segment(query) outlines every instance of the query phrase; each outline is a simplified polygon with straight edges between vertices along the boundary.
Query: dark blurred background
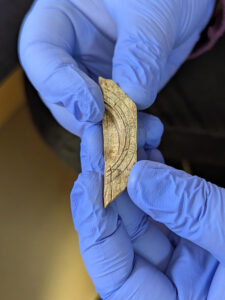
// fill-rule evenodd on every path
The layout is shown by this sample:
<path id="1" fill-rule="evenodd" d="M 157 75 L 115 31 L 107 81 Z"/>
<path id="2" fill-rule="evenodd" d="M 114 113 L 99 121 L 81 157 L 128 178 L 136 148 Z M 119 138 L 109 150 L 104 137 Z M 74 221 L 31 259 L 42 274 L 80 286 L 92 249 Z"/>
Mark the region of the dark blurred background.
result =
<path id="1" fill-rule="evenodd" d="M 194 60 L 188 60 L 159 95 L 158 99 L 150 109 L 151 112 L 161 118 L 165 126 L 165 131 L 163 140 L 161 145 L 161 149 L 166 159 L 167 163 L 179 167 L 180 163 L 187 166 L 191 172 L 217 184 L 223 186 L 225 185 L 225 87 L 225 36 L 223 36 L 212 50 Z"/>
<path id="2" fill-rule="evenodd" d="M 33 1 L 31 0 L 10 0 L 12 1 L 4 0 L 0 0 L 0 81 L 2 81 L 15 67 L 18 63 L 17 54 L 17 39 L 20 25 L 25 14 L 27 12 Z"/>
<path id="3" fill-rule="evenodd" d="M 204 178 L 221 186 L 225 186 L 225 86 L 224 82 L 225 76 L 225 36 L 223 36 L 212 50 L 194 60 L 188 60 L 170 82 L 160 93 L 154 105 L 147 111 L 159 117 L 165 125 L 165 132 L 160 148 L 168 164 Z M 20 69 L 17 54 L 17 40 L 19 28 L 23 17 L 33 1 L 27 0 L 0 0 L 0 103 L 4 109 L 8 100 L 9 95 L 13 95 L 11 105 L 19 96 L 16 91 L 12 94 L 14 87 L 19 84 L 25 92 L 23 96 L 26 100 L 24 111 L 20 105 L 17 115 L 11 114 L 5 123 L 1 123 L 1 113 L 0 120 L 1 165 L 8 160 L 12 163 L 5 163 L 5 170 L 9 170 L 9 166 L 14 166 L 20 158 L 28 161 L 20 164 L 28 168 L 24 171 L 29 177 L 33 178 L 30 174 L 36 173 L 33 181 L 40 181 L 40 185 L 34 186 L 38 194 L 45 182 L 46 187 L 43 193 L 54 192 L 54 181 L 41 181 L 42 173 L 46 173 L 46 178 L 53 177 L 60 172 L 72 183 L 74 174 L 78 174 L 80 169 L 79 160 L 79 139 L 73 136 L 58 125 L 40 99 L 36 92 Z M 33 299 L 52 299 L 46 297 L 34 294 Z M 47 167 L 51 168 L 57 165 L 52 173 L 48 176 Z M 53 218 L 47 227 L 54 236 L 55 229 L 51 232 L 48 226 L 57 221 Z M 79 262 L 79 269 L 83 267 L 78 253 L 76 257 Z M 30 152 L 26 152 L 33 140 L 38 141 L 30 148 Z M 69 223 L 69 233 L 73 236 L 72 223 Z M 38 279 L 30 276 L 30 268 L 24 277 Z M 7 206 L 8 213 L 12 218 L 12 208 Z M 5 193 L 1 197 L 9 195 L 9 188 L 5 188 Z M 10 273 L 6 266 L 2 277 Z M 19 287 L 25 287 L 26 281 L 20 281 Z M 68 194 L 68 186 L 63 186 L 62 196 L 66 189 Z M 43 209 L 39 211 L 41 217 L 41 222 L 43 222 Z M 14 78 L 14 73 L 19 70 L 20 76 Z M 14 142 L 7 145 L 10 135 Z M 41 242 L 43 239 L 43 231 L 39 231 Z M 36 159 L 29 158 L 29 154 L 31 151 Z M 66 206 L 68 217 L 70 221 L 69 206 Z M 13 159 L 15 151 L 18 153 L 17 160 Z M 8 178 L 3 186 L 10 186 Z M 49 204 L 48 209 L 54 205 L 54 199 Z M 20 216 L 19 223 L 28 214 Z M 5 235 L 5 243 L 9 242 L 8 235 Z M 25 140 L 24 135 L 25 130 L 29 130 Z M 35 172 L 31 171 L 32 165 L 36 166 Z M 58 182 L 62 183 L 63 177 L 57 178 Z M 14 148 L 12 154 L 9 150 L 13 144 Z M 26 225 L 20 226 L 30 227 L 28 218 Z M 47 253 L 45 259 L 49 256 L 49 251 L 40 250 Z M 4 289 L 10 294 L 10 286 Z M 40 222 L 37 217 L 37 223 L 33 224 L 34 228 Z M 10 176 L 18 174 L 12 170 Z M 23 179 L 25 187 L 28 179 Z M 46 244 L 50 235 L 46 234 Z M 33 243 L 28 238 L 27 245 Z M 60 199 L 58 208 L 62 209 Z M 1 253 L 3 258 L 7 250 Z M 2 225 L 7 227 L 2 218 Z M 19 236 L 15 229 L 14 236 Z M 45 148 L 44 144 L 48 145 L 50 149 Z M 14 299 L 9 296 L 3 299 Z M 5 208 L 7 202 L 2 201 Z M 59 241 L 59 235 L 54 239 Z M 21 229 L 22 235 L 26 232 Z M 16 247 L 15 241 L 11 244 Z M 33 232 L 29 232 L 31 238 Z M 17 140 L 13 137 L 14 132 Z M 15 199 L 14 193 L 11 198 Z M 23 207 L 26 213 L 26 206 Z M 30 129 L 33 125 L 35 129 Z M 67 163 L 67 168 L 63 163 Z M 37 291 L 39 286 L 35 286 Z M 83 297 L 82 299 L 91 299 Z M 57 159 L 53 153 L 57 155 Z"/>

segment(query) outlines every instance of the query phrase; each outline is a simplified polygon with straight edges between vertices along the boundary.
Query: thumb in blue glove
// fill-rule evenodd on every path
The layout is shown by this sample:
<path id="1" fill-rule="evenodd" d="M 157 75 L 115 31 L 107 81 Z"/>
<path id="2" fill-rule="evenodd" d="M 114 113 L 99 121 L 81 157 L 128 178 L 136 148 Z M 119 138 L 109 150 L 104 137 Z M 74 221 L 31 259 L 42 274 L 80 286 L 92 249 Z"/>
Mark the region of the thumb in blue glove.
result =
<path id="1" fill-rule="evenodd" d="M 135 203 L 139 207 L 154 219 L 165 224 L 170 229 L 174 232 L 183 237 L 202 247 L 208 251 L 222 263 L 225 265 L 225 212 L 224 208 L 225 202 L 225 189 L 219 187 L 196 176 L 192 176 L 183 171 L 177 170 L 160 163 L 145 161 L 141 161 L 135 165 L 131 173 L 128 185 L 128 191 L 131 198 Z"/>
<path id="2" fill-rule="evenodd" d="M 164 86 L 186 59 L 199 39 L 200 34 L 207 24 L 212 13 L 215 4 L 215 0 L 208 0 L 204 1 L 194 0 L 184 1 L 144 0 L 140 1 L 134 0 L 115 1 L 107 0 L 103 0 L 112 18 L 116 23 L 118 31 L 118 36 L 113 59 L 113 80 L 119 84 L 122 88 L 138 105 L 138 109 L 144 109 L 150 106 L 154 100 L 160 88 Z"/>
<path id="3" fill-rule="evenodd" d="M 224 293 L 223 283 L 225 279 L 225 212 L 224 208 L 225 200 L 225 189 L 219 187 L 196 176 L 192 176 L 184 172 L 159 163 L 146 161 L 141 161 L 136 164 L 132 170 L 128 184 L 128 191 L 131 198 L 136 205 L 157 221 L 164 223 L 171 231 L 188 240 L 182 240 L 174 252 L 174 256 L 167 271 L 168 275 L 176 285 L 178 290 L 182 280 L 186 282 L 195 278 L 196 273 L 196 259 L 192 259 L 195 255 L 199 263 L 202 259 L 202 273 L 201 277 L 196 278 L 196 282 L 202 284 L 202 289 L 208 289 L 207 295 L 207 299 L 224 299 Z M 191 278 L 180 277 L 180 271 L 181 267 L 187 275 L 189 268 L 195 269 Z M 203 299 L 198 288 L 197 294 L 194 293 L 191 299 Z M 180 256 L 186 257 L 185 261 L 175 261 Z M 207 254 L 203 254 L 205 250 L 211 254 L 211 259 Z M 182 296 L 184 289 L 179 291 Z M 218 263 L 214 260 L 217 259 Z"/>
<path id="4" fill-rule="evenodd" d="M 91 123 L 96 123 L 102 120 L 104 112 L 104 103 L 102 94 L 97 82 L 98 76 L 109 77 L 111 73 L 111 58 L 113 54 L 114 43 L 105 37 L 92 23 L 89 19 L 78 10 L 72 1 L 46 0 L 39 0 L 34 2 L 23 23 L 19 38 L 19 54 L 20 60 L 28 76 L 43 100 L 58 122 L 65 128 L 78 136 L 82 136 L 83 130 Z"/>

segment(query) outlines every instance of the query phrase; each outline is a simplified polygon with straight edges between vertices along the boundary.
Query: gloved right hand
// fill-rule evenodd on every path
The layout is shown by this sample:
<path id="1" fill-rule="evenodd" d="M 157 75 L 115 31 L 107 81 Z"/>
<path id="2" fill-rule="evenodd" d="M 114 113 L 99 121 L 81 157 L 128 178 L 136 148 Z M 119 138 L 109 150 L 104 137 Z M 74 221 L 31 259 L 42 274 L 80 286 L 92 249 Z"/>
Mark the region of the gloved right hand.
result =
<path id="1" fill-rule="evenodd" d="M 77 135 L 82 136 L 84 128 L 91 123 L 97 123 L 103 118 L 104 106 L 102 95 L 97 81 L 98 75 L 108 78 L 112 78 L 135 102 L 140 110 L 146 108 L 152 104 L 159 90 L 173 75 L 188 56 L 199 38 L 200 34 L 207 24 L 213 11 L 215 0 L 182 0 L 178 1 L 152 0 L 85 0 L 36 0 L 24 22 L 19 39 L 19 54 L 21 62 L 29 78 L 56 119 L 66 129 Z"/>
<path id="2" fill-rule="evenodd" d="M 128 183 L 128 192 L 131 199 L 140 209 L 150 216 L 157 222 L 163 223 L 170 230 L 182 238 L 177 245 L 170 263 L 167 269 L 167 274 L 177 288 L 178 299 L 209 299 L 215 300 L 224 299 L 225 295 L 224 291 L 225 271 L 225 189 L 196 176 L 192 176 L 183 171 L 179 170 L 173 168 L 157 162 L 151 162 L 145 160 L 137 163 L 133 168 L 130 175 Z"/>
<path id="3" fill-rule="evenodd" d="M 167 166 L 161 163 L 149 161 L 148 159 L 159 160 L 159 156 L 154 148 L 159 143 L 159 134 L 151 135 L 139 135 L 138 145 L 144 150 L 139 153 L 139 158 L 144 160 L 138 162 L 133 168 L 130 175 L 128 185 L 128 192 L 123 193 L 104 210 L 102 195 L 104 163 L 103 154 L 102 130 L 100 125 L 96 125 L 89 128 L 84 134 L 81 145 L 81 152 L 82 172 L 75 184 L 71 196 L 71 207 L 75 227 L 79 235 L 79 242 L 82 256 L 87 269 L 98 291 L 103 299 L 109 299 L 168 300 L 172 299 L 187 300 L 219 300 L 224 298 L 225 260 L 225 251 L 224 208 L 225 190 L 207 182 L 197 177 L 193 177 L 186 173 Z M 151 116 L 141 115 L 140 121 L 145 120 L 149 132 L 156 127 Z M 171 231 L 165 231 L 158 222 L 165 224 Z M 149 151 L 144 151 L 146 143 L 153 148 Z"/>

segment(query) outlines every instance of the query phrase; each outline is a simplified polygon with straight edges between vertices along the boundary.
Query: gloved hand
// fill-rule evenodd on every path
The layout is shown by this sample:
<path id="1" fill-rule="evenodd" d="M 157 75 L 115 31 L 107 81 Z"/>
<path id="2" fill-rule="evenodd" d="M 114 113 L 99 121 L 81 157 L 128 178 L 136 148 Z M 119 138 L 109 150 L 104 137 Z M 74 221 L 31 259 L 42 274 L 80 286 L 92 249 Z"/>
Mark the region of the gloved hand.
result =
<path id="1" fill-rule="evenodd" d="M 225 189 L 218 186 L 196 176 L 192 176 L 183 171 L 169 167 L 160 163 L 145 161 L 141 161 L 136 164 L 131 172 L 128 184 L 128 192 L 133 202 L 143 211 L 155 220 L 164 224 L 173 232 L 182 237 L 175 250 L 171 261 L 167 270 L 167 274 L 176 287 L 181 299 L 224 299 L 225 265 Z"/>
<path id="2" fill-rule="evenodd" d="M 222 196 L 223 190 L 209 184 L 209 191 L 214 190 L 215 195 L 201 191 L 207 185 L 204 181 L 158 163 L 142 161 L 136 164 L 131 173 L 128 186 L 128 191 L 119 196 L 107 209 L 103 208 L 102 192 L 104 163 L 102 147 L 102 126 L 96 125 L 89 128 L 84 134 L 81 146 L 82 172 L 75 184 L 71 194 L 71 207 L 75 227 L 78 232 L 81 253 L 88 271 L 98 291 L 103 299 L 149 299 L 153 300 L 174 299 L 190 300 L 200 299 L 223 299 L 224 292 L 223 287 L 225 272 L 222 262 L 224 255 L 224 240 L 222 210 Z M 139 116 L 138 152 L 139 159 L 163 160 L 160 154 L 155 148 L 159 143 L 162 132 L 154 129 L 160 128 L 159 123 L 154 117 L 143 114 Z M 207 194 L 211 199 L 220 202 L 219 206 L 215 203 L 213 212 L 211 205 L 202 205 Z M 185 239 L 177 236 L 152 220 L 154 219 L 163 223 Z M 132 199 L 135 204 L 129 199 L 128 192 Z M 137 208 L 136 203 L 141 209 Z"/>
<path id="3" fill-rule="evenodd" d="M 19 54 L 21 62 L 29 78 L 56 119 L 63 127 L 75 134 L 81 136 L 85 127 L 101 120 L 104 112 L 103 98 L 97 82 L 98 75 L 108 78 L 112 78 L 136 103 L 139 109 L 143 109 L 151 105 L 155 98 L 158 91 L 170 78 L 184 61 L 192 50 L 199 38 L 201 32 L 207 24 L 213 11 L 215 0 L 182 0 L 178 1 L 150 0 L 91 0 L 36 0 L 24 22 L 19 39 Z"/>

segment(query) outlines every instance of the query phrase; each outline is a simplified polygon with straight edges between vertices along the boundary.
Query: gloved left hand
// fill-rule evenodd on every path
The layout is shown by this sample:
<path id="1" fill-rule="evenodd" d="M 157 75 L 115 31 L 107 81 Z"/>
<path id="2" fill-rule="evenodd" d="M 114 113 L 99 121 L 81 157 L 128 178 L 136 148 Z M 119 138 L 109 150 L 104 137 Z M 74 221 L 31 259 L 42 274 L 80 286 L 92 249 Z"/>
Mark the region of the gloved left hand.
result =
<path id="1" fill-rule="evenodd" d="M 81 148 L 82 166 L 82 172 L 75 184 L 71 194 L 71 207 L 75 227 L 78 232 L 81 253 L 88 271 L 98 291 L 103 299 L 150 299 L 155 300 L 162 299 L 194 299 L 222 299 L 213 297 L 218 289 L 218 296 L 221 296 L 220 282 L 222 269 L 214 256 L 190 241 L 175 236 L 171 233 L 161 229 L 162 227 L 148 218 L 149 210 L 145 209 L 146 214 L 132 203 L 126 191 L 120 197 L 106 209 L 103 208 L 102 190 L 103 180 L 102 176 L 104 165 L 102 146 L 102 132 L 101 127 L 97 125 L 88 129 L 84 135 Z M 129 182 L 129 192 L 133 200 L 150 199 L 157 204 L 157 198 L 160 194 L 148 193 L 154 185 L 154 174 L 150 178 L 146 176 L 141 176 L 142 180 L 138 180 L 141 173 L 135 171 L 135 167 Z M 145 136 L 147 140 L 139 142 L 139 159 L 163 160 L 157 150 L 152 149 L 145 151 L 145 142 L 149 145 L 158 145 L 156 135 L 151 141 L 151 135 L 139 134 L 139 138 Z M 158 191 L 165 195 L 163 204 L 152 216 L 156 219 L 166 205 L 166 187 Z M 179 231 L 186 230 L 185 223 L 179 222 Z M 135 188 L 136 180 L 140 186 L 138 195 Z M 147 132 L 151 132 L 151 126 L 148 126 Z M 146 186 L 141 182 L 147 182 Z M 173 218 L 171 222 L 177 222 Z M 163 223 L 163 218 L 159 218 Z"/>
<path id="2" fill-rule="evenodd" d="M 52 113 L 55 118 L 64 128 L 81 137 L 84 129 L 91 123 L 96 123 L 102 120 L 104 112 L 104 104 L 102 94 L 97 82 L 98 76 L 112 78 L 137 105 L 138 109 L 143 109 L 148 107 L 153 103 L 160 88 L 165 85 L 186 59 L 199 39 L 201 33 L 207 24 L 215 6 L 215 0 L 169 0 L 122 0 L 36 0 L 25 19 L 21 31 L 19 39 L 19 54 L 20 60 L 29 78 Z"/>

